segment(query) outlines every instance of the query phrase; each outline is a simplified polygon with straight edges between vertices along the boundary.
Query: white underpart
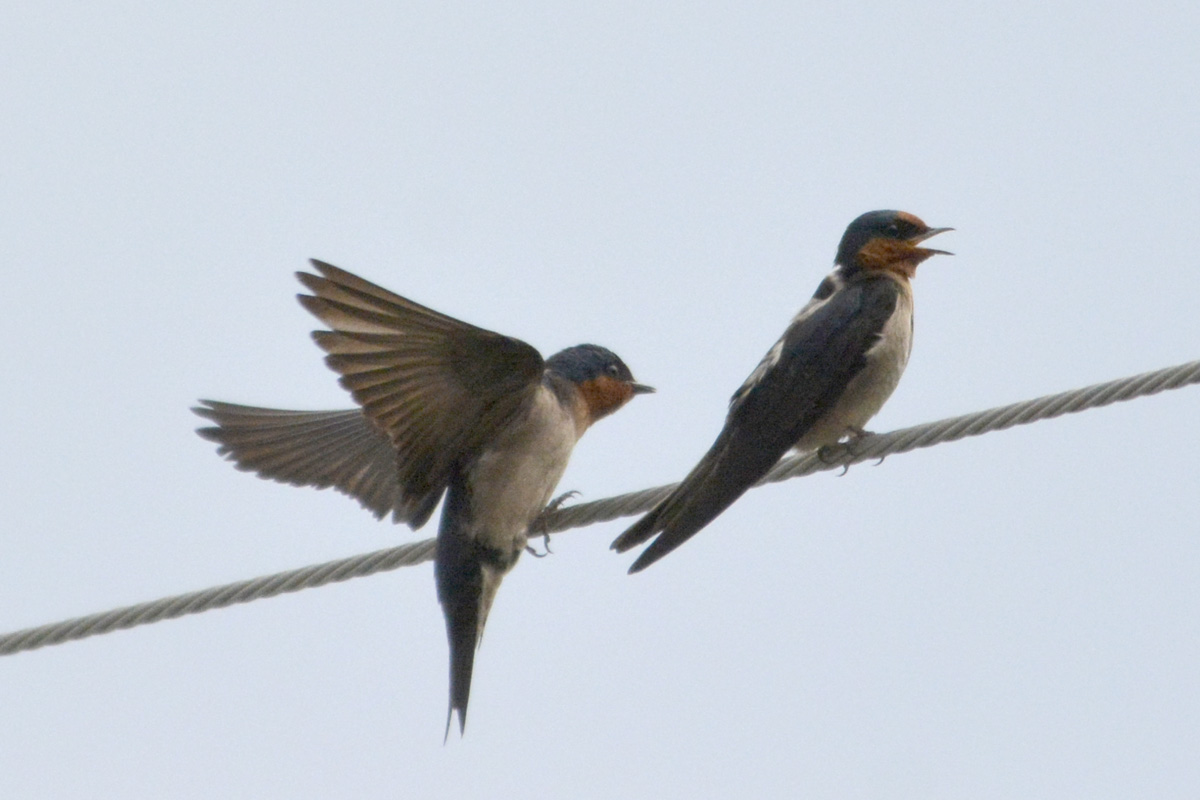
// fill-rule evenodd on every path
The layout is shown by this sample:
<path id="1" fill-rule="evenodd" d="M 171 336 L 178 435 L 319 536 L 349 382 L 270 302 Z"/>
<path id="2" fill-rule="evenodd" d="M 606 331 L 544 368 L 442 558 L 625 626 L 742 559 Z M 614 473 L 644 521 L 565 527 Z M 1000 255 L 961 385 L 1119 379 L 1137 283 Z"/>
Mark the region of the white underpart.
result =
<path id="1" fill-rule="evenodd" d="M 866 366 L 850 382 L 833 408 L 796 443 L 796 449 L 804 451 L 835 443 L 844 436 L 863 429 L 867 422 L 880 410 L 897 386 L 906 366 L 912 348 L 913 298 L 908 280 L 893 277 L 899 288 L 896 307 L 883 327 L 880 339 L 866 352 Z"/>
<path id="2" fill-rule="evenodd" d="M 563 408 L 551 390 L 540 385 L 525 416 L 511 425 L 476 461 L 469 475 L 472 508 L 471 523 L 466 535 L 503 551 L 519 554 L 525 545 L 529 526 L 547 504 L 565 469 L 578 436 L 574 418 L 568 409 Z"/>
<path id="3" fill-rule="evenodd" d="M 580 435 L 573 414 L 561 405 L 551 390 L 540 385 L 525 416 L 513 424 L 479 457 L 469 475 L 472 511 L 465 535 L 508 554 L 506 570 L 484 562 L 476 645 L 481 644 L 484 627 L 503 576 L 514 566 L 526 544 L 529 527 L 546 506 L 568 463 L 570 455 Z"/>

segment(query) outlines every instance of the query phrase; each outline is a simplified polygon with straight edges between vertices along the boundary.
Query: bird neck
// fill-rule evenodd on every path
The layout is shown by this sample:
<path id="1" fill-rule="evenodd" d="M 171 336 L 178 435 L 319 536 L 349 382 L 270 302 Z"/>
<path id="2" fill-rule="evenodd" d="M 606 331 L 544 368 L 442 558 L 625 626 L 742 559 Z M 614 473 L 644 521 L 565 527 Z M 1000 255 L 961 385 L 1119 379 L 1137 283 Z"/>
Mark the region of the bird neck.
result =
<path id="1" fill-rule="evenodd" d="M 918 265 L 938 252 L 915 246 L 910 242 L 879 237 L 872 239 L 865 244 L 855 253 L 848 266 L 855 270 L 889 273 L 904 280 L 910 280 L 915 276 Z"/>
<path id="2" fill-rule="evenodd" d="M 600 419 L 618 410 L 632 398 L 633 390 L 629 383 L 606 375 L 602 375 L 575 384 L 576 393 L 581 402 L 584 419 L 584 429 Z"/>

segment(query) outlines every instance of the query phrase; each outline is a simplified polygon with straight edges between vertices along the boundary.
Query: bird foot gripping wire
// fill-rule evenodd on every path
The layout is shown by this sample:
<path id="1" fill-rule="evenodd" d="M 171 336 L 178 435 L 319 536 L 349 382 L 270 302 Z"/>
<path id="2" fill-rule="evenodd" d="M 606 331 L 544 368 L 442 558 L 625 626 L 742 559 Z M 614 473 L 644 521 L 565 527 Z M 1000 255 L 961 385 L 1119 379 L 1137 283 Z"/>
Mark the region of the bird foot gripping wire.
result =
<path id="1" fill-rule="evenodd" d="M 543 510 L 531 526 L 531 532 L 536 533 L 540 532 L 543 538 L 543 544 L 545 552 L 540 553 L 532 546 L 527 544 L 525 548 L 531 555 L 537 558 L 542 558 L 552 553 L 550 546 L 550 534 L 545 521 L 547 515 L 556 511 L 570 498 L 580 496 L 580 492 L 576 490 L 571 490 L 554 498 Z"/>
<path id="2" fill-rule="evenodd" d="M 816 452 L 817 457 L 823 464 L 832 465 L 841 464 L 842 472 L 838 473 L 838 477 L 844 476 L 848 471 L 852 463 L 860 455 L 859 445 L 866 439 L 875 435 L 871 432 L 857 427 L 851 427 L 845 440 L 818 448 Z M 881 456 L 875 464 L 877 466 L 883 463 L 885 456 Z"/>

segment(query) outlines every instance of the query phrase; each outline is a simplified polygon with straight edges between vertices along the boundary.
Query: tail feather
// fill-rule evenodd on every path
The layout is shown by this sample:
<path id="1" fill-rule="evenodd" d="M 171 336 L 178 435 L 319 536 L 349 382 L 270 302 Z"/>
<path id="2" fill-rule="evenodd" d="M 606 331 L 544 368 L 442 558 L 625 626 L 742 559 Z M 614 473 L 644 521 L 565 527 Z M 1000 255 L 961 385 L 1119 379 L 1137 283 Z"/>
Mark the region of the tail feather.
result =
<path id="1" fill-rule="evenodd" d="M 447 737 L 455 712 L 459 718 L 460 733 L 464 732 L 476 651 L 491 607 L 503 577 L 515 563 L 516 555 L 511 562 L 503 562 L 496 551 L 475 541 L 466 533 L 471 514 L 469 490 L 464 475 L 457 474 L 452 477 L 439 529 L 434 569 L 438 598 L 444 612 L 449 650 L 449 705 L 446 733 Z"/>
<path id="2" fill-rule="evenodd" d="M 788 444 L 784 439 L 765 447 L 756 441 L 735 438 L 727 427 L 702 459 L 668 497 L 618 537 L 612 544 L 613 549 L 622 552 L 645 542 L 658 535 L 630 566 L 629 573 L 640 572 L 681 545 L 705 527 L 737 500 L 770 468 L 787 449 Z"/>
<path id="3" fill-rule="evenodd" d="M 682 513 L 694 505 L 693 500 L 698 496 L 707 498 L 712 495 L 711 484 L 720 453 L 719 440 L 714 445 L 670 494 L 614 540 L 610 547 L 619 552 L 624 552 L 646 542 L 659 532 L 677 527 L 675 523 Z M 721 512 L 723 507 L 715 510 L 701 527 Z"/>
<path id="4" fill-rule="evenodd" d="M 452 721 L 457 711 L 461 736 L 464 732 L 471 685 L 475 655 L 478 643 L 479 621 L 479 604 L 477 599 L 462 597 L 460 602 L 444 606 L 450 655 L 449 662 L 449 704 L 444 742 L 448 736 Z"/>
<path id="5" fill-rule="evenodd" d="M 669 499 L 660 513 L 654 516 L 652 526 L 661 532 L 638 557 L 629 568 L 630 574 L 642 571 L 683 544 L 722 513 L 749 489 L 751 483 L 739 484 L 707 480 L 711 472 L 686 491 Z M 649 536 L 643 531 L 639 530 L 637 535 Z"/>
<path id="6" fill-rule="evenodd" d="M 735 485 L 719 474 L 719 451 L 715 446 L 693 469 L 671 494 L 619 536 L 610 546 L 621 553 L 658 536 L 630 567 L 631 573 L 640 571 L 683 543 L 715 518 L 745 492 L 748 486 Z"/>

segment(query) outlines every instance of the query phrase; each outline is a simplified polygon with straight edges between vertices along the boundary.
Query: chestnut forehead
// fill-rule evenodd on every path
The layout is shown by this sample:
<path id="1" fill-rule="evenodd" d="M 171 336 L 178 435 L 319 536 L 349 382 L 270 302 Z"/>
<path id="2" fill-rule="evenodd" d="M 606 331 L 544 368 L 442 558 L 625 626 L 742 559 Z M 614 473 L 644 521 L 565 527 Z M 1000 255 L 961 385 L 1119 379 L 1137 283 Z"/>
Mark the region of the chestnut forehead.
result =
<path id="1" fill-rule="evenodd" d="M 897 212 L 897 219 L 918 228 L 927 228 L 926 224 L 918 217 L 910 213 L 900 211 L 902 212 Z"/>

